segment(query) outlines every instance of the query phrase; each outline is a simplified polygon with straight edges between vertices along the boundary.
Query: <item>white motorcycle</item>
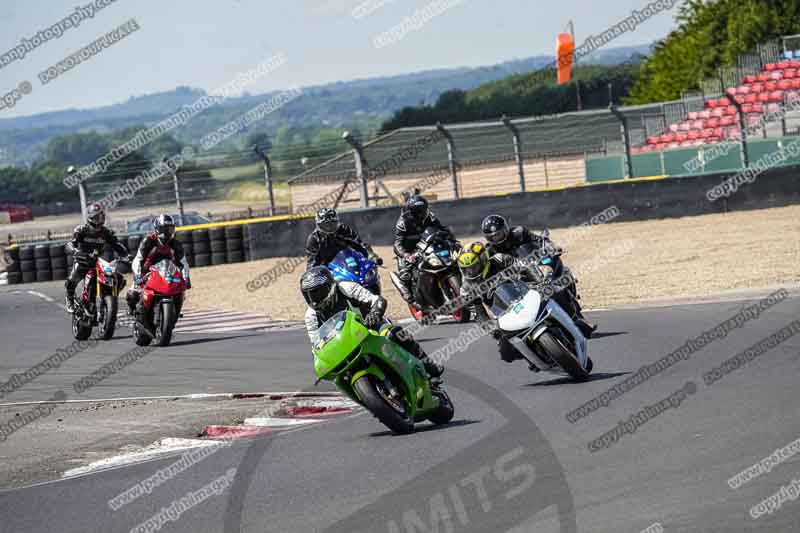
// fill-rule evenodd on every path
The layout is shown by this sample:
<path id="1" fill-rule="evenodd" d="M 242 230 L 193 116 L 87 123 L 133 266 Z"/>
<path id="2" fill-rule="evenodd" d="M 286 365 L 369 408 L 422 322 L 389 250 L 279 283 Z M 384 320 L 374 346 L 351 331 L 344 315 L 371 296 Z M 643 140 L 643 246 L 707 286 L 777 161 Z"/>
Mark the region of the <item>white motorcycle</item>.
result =
<path id="1" fill-rule="evenodd" d="M 529 364 L 531 370 L 557 372 L 561 369 L 578 381 L 587 381 L 593 365 L 588 353 L 587 340 L 566 311 L 555 301 L 548 297 L 548 291 L 544 289 L 547 283 L 531 284 L 516 280 L 509 280 L 501 283 L 497 286 L 492 297 L 491 310 L 496 318 L 500 332 L 506 339 Z"/>

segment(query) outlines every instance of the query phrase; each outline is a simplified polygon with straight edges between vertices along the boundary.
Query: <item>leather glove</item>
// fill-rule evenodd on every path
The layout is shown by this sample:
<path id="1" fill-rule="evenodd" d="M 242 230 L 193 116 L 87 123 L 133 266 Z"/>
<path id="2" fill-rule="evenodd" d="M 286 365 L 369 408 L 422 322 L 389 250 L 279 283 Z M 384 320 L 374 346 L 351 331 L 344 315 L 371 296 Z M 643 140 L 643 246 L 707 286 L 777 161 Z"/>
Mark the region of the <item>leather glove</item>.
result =
<path id="1" fill-rule="evenodd" d="M 377 331 L 381 324 L 383 320 L 381 314 L 375 311 L 372 311 L 366 315 L 363 320 L 363 325 L 371 330 Z"/>
<path id="2" fill-rule="evenodd" d="M 376 264 L 376 265 L 381 266 L 383 265 L 383 259 L 379 256 L 373 252 L 369 254 L 368 259 Z"/>

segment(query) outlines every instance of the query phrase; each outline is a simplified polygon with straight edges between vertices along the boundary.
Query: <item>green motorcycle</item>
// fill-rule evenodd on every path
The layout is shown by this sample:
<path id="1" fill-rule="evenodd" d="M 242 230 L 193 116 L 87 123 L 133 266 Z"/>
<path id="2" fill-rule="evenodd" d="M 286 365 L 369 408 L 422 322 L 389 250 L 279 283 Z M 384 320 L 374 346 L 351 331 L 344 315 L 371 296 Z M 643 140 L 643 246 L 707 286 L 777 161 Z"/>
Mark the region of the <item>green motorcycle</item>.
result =
<path id="1" fill-rule="evenodd" d="M 377 419 L 395 433 L 402 434 L 413 432 L 415 422 L 429 420 L 435 424 L 445 424 L 451 421 L 455 410 L 447 393 L 437 386 L 432 387 L 422 363 L 401 347 L 384 336 L 363 326 L 359 315 L 349 310 L 339 312 L 324 323 L 319 330 L 319 341 L 313 348 L 317 384 L 324 380 L 333 381 L 339 390 L 371 412 Z"/>

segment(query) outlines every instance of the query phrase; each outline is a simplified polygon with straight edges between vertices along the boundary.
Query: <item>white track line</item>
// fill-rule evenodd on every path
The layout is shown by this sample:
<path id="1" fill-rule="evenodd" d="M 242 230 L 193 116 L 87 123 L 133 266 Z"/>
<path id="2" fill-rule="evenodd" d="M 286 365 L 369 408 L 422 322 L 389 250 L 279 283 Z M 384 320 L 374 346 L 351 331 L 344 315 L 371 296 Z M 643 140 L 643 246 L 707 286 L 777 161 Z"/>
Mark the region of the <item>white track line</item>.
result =
<path id="1" fill-rule="evenodd" d="M 159 400 L 233 400 L 235 396 L 245 396 L 240 399 L 252 399 L 267 398 L 276 396 L 299 400 L 319 398 L 330 398 L 336 396 L 337 392 L 310 392 L 297 396 L 297 392 L 259 392 L 255 393 L 200 393 L 184 395 L 128 397 L 96 399 L 78 399 L 58 401 L 33 401 L 6 403 L 0 404 L 0 408 L 51 404 L 71 404 L 136 401 Z M 332 402 L 336 400 L 326 400 Z"/>
<path id="2" fill-rule="evenodd" d="M 55 303 L 54 299 L 40 292 L 32 290 L 28 290 L 27 293 L 42 299 L 46 301 L 51 303 Z"/>
<path id="3" fill-rule="evenodd" d="M 112 468 L 130 465 L 150 460 L 158 459 L 176 452 L 181 452 L 191 449 L 215 446 L 229 446 L 227 442 L 211 439 L 164 438 L 139 451 L 122 454 L 92 462 L 87 465 L 70 469 L 62 473 L 62 478 L 68 478 L 89 473 L 93 473 Z"/>
<path id="4" fill-rule="evenodd" d="M 247 426 L 266 427 L 290 427 L 317 423 L 323 421 L 319 419 L 305 418 L 284 418 L 262 417 L 245 418 L 243 425 Z"/>

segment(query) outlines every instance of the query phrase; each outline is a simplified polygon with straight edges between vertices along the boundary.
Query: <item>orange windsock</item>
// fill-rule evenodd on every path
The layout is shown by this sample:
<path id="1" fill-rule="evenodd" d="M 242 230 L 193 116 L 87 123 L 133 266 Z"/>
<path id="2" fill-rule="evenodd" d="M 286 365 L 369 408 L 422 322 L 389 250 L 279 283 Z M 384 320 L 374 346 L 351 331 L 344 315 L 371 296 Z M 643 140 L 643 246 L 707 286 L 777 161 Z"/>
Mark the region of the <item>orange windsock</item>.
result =
<path id="1" fill-rule="evenodd" d="M 557 62 L 558 84 L 570 83 L 571 78 L 571 71 L 574 60 L 574 52 L 575 48 L 574 41 L 574 37 L 568 33 L 562 33 L 558 35 L 556 54 Z"/>

